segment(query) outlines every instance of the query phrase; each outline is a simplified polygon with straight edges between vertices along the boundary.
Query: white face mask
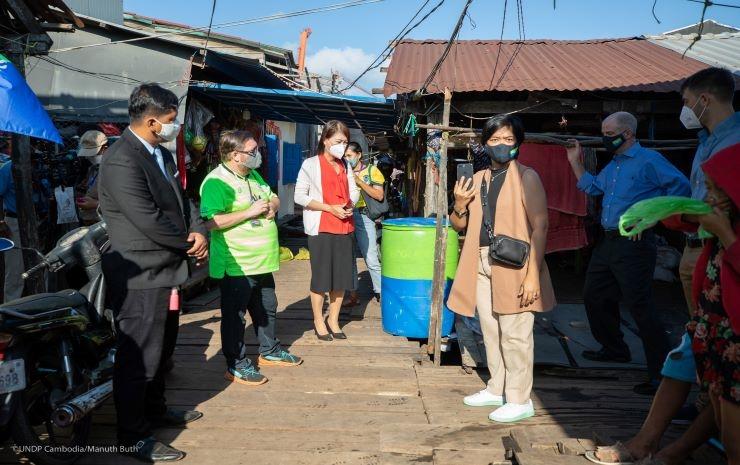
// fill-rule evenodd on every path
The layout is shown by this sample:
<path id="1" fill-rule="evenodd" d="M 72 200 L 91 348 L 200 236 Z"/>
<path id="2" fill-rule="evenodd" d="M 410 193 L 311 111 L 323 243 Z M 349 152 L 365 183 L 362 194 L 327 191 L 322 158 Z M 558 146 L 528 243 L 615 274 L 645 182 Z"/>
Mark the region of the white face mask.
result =
<path id="1" fill-rule="evenodd" d="M 157 134 L 163 141 L 170 142 L 176 138 L 180 131 L 180 124 L 176 122 L 172 123 L 162 123 L 155 119 L 155 121 L 159 122 L 162 126 L 161 130 Z"/>
<path id="2" fill-rule="evenodd" d="M 101 163 L 102 159 L 102 155 L 95 155 L 97 156 L 89 157 L 90 162 L 94 165 L 98 165 Z"/>
<path id="3" fill-rule="evenodd" d="M 707 109 L 706 105 L 699 116 L 697 116 L 693 109 L 693 107 L 683 106 L 680 116 L 680 120 L 687 130 L 698 129 L 702 127 L 702 123 L 700 122 L 700 118 Z M 699 103 L 698 99 L 694 106 Z"/>
<path id="4" fill-rule="evenodd" d="M 341 159 L 344 155 L 346 148 L 346 144 L 337 144 L 330 147 L 329 148 L 329 153 L 333 156 L 338 159 Z"/>
<path id="5" fill-rule="evenodd" d="M 247 160 L 239 165 L 247 169 L 257 169 L 261 167 L 262 163 L 262 158 L 259 150 L 255 150 L 254 156 L 248 156 Z"/>

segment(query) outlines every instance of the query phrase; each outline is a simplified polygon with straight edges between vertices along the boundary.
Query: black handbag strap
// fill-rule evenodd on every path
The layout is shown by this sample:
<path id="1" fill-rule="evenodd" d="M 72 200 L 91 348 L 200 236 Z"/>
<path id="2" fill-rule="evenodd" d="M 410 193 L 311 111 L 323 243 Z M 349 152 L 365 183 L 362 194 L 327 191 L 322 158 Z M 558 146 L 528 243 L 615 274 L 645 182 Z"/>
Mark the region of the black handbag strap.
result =
<path id="1" fill-rule="evenodd" d="M 488 205 L 488 187 L 486 182 L 484 178 L 481 184 L 481 200 L 483 215 L 483 219 L 487 232 L 489 238 L 490 244 L 494 244 L 494 238 L 492 222 L 491 213 L 490 209 Z"/>

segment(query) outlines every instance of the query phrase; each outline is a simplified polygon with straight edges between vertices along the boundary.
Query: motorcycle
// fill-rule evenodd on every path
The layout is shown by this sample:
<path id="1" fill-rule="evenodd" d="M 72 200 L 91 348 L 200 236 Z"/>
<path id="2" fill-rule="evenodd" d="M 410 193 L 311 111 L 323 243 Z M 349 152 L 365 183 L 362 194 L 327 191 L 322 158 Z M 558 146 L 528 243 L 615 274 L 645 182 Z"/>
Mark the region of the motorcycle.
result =
<path id="1" fill-rule="evenodd" d="M 102 252 L 107 246 L 108 240 L 105 222 L 100 222 L 89 227 L 77 228 L 59 239 L 54 249 L 45 255 L 35 251 L 42 261 L 23 274 L 24 279 L 41 271 L 60 272 L 78 265 L 84 268 L 88 281 L 82 289 L 32 295 L 0 305 L 0 428 L 8 428 L 18 451 L 37 463 L 51 465 L 69 465 L 86 452 L 92 419 L 91 412 L 111 396 L 115 335 L 112 313 L 105 306 L 105 283 L 102 271 Z M 0 250 L 5 251 L 14 246 L 10 240 L 0 238 Z"/>

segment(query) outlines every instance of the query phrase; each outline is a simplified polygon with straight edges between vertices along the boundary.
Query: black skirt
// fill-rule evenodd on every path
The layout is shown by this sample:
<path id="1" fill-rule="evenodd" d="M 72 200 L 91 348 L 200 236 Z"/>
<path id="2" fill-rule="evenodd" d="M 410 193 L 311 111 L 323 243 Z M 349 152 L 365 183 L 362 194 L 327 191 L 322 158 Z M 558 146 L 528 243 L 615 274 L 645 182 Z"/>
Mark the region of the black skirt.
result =
<path id="1" fill-rule="evenodd" d="M 341 234 L 319 233 L 317 236 L 308 236 L 308 244 L 310 255 L 310 262 L 312 274 L 311 285 L 311 291 L 317 293 L 323 293 L 331 291 L 348 291 L 354 289 L 353 269 L 352 265 L 353 255 L 353 234 Z"/>

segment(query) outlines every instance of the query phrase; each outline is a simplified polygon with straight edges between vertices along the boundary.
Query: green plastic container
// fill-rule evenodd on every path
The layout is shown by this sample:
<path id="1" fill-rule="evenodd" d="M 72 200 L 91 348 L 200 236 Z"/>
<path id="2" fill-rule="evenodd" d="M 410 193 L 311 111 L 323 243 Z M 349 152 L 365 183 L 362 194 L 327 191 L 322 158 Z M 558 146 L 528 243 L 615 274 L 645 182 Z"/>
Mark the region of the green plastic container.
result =
<path id="1" fill-rule="evenodd" d="M 432 218 L 401 218 L 384 221 L 381 246 L 382 262 L 381 306 L 383 327 L 385 331 L 391 334 L 413 338 L 427 338 L 428 331 L 434 263 L 436 220 Z M 459 255 L 457 232 L 448 226 L 446 261 L 446 279 L 444 296 L 446 301 L 457 268 Z M 451 334 L 454 321 L 454 314 L 444 305 L 442 322 L 442 335 Z"/>

